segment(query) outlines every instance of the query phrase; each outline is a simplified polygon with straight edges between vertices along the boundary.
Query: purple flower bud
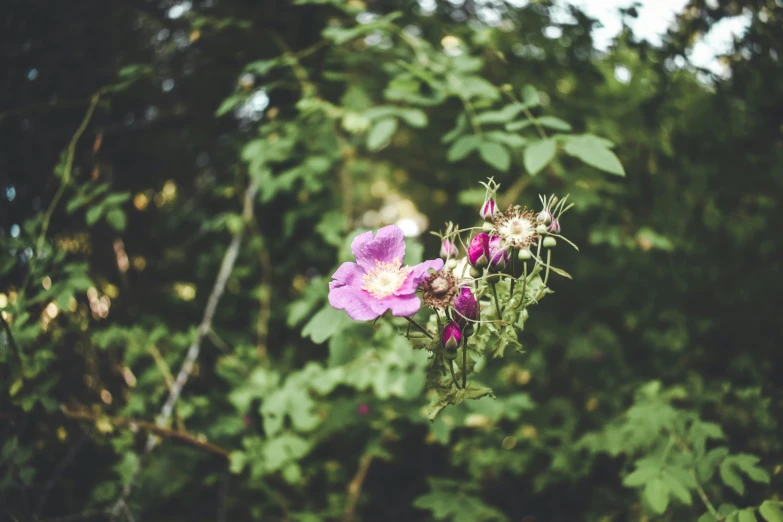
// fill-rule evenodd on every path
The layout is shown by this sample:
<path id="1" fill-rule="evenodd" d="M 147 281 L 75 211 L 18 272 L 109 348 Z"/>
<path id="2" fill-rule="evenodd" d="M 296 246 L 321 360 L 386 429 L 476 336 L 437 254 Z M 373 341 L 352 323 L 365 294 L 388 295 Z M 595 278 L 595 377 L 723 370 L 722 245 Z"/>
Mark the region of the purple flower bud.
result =
<path id="1" fill-rule="evenodd" d="M 489 259 L 489 236 L 485 232 L 481 232 L 474 237 L 468 248 L 468 259 L 471 265 L 472 266 L 479 269 L 487 266 Z"/>
<path id="2" fill-rule="evenodd" d="M 561 229 L 559 222 L 556 218 L 553 218 L 551 222 L 547 228 L 547 231 L 550 233 L 559 234 Z"/>
<path id="3" fill-rule="evenodd" d="M 497 208 L 494 199 L 490 198 L 483 203 L 481 210 L 480 215 L 483 219 L 487 220 L 491 220 L 497 212 Z"/>
<path id="4" fill-rule="evenodd" d="M 443 347 L 449 350 L 456 350 L 461 345 L 462 337 L 461 331 L 458 324 L 452 321 L 447 323 L 442 332 L 441 337 L 441 342 Z"/>
<path id="5" fill-rule="evenodd" d="M 499 236 L 493 236 L 490 240 L 488 245 L 489 249 L 489 269 L 494 272 L 499 272 L 505 269 L 510 259 L 510 253 L 507 247 L 503 247 L 501 239 Z"/>
<path id="6" fill-rule="evenodd" d="M 478 319 L 478 314 L 479 310 L 477 301 L 469 287 L 463 287 L 455 299 L 454 306 L 456 313 L 456 318 L 457 322 L 463 325 L 469 323 Z"/>
<path id="7" fill-rule="evenodd" d="M 457 247 L 454 243 L 447 239 L 443 240 L 440 252 L 440 256 L 445 259 L 453 257 L 457 254 Z"/>

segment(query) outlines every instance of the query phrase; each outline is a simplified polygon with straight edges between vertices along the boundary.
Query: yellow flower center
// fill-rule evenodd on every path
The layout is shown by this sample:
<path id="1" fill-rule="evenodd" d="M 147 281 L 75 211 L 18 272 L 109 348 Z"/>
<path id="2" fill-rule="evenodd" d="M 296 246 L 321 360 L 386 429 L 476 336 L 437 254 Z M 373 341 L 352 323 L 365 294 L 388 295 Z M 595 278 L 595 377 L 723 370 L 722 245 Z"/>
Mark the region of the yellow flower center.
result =
<path id="1" fill-rule="evenodd" d="M 391 295 L 401 287 L 412 270 L 410 267 L 402 267 L 400 261 L 396 258 L 390 263 L 375 260 L 376 266 L 362 277 L 362 289 L 367 290 L 375 299 L 382 299 Z"/>

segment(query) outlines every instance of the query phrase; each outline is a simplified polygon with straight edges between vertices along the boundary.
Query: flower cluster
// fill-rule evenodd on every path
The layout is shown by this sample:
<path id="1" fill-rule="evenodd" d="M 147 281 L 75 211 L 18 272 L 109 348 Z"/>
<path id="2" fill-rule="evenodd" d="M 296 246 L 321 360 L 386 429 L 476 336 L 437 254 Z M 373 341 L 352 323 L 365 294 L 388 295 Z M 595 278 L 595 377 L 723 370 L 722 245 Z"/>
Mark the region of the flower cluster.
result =
<path id="1" fill-rule="evenodd" d="M 561 217 L 572 205 L 566 205 L 567 198 L 540 198 L 543 207 L 537 211 L 513 204 L 501 211 L 497 202 L 498 185 L 491 178 L 485 185 L 486 195 L 479 211 L 483 225 L 461 229 L 450 222 L 444 233 L 438 234 L 441 239 L 440 257 L 412 266 L 404 266 L 405 244 L 402 230 L 393 225 L 381 228 L 374 237 L 371 231 L 357 236 L 351 245 L 356 261 L 344 263 L 333 273 L 328 300 L 334 308 L 344 310 L 353 319 L 361 321 L 376 320 L 390 310 L 392 316 L 406 318 L 409 323 L 406 335 L 418 346 L 426 348 L 452 379 L 435 385 L 441 389 L 465 389 L 468 374 L 474 363 L 472 355 L 468 362 L 468 353 L 502 355 L 507 343 L 518 343 L 517 336 L 528 316 L 527 308 L 549 292 L 547 287 L 550 271 L 570 278 L 567 273 L 551 265 L 552 250 L 559 238 L 574 246 L 561 235 Z M 429 319 L 424 325 L 413 319 L 423 306 L 429 310 Z M 455 359 L 461 378 L 457 378 L 454 367 Z"/>

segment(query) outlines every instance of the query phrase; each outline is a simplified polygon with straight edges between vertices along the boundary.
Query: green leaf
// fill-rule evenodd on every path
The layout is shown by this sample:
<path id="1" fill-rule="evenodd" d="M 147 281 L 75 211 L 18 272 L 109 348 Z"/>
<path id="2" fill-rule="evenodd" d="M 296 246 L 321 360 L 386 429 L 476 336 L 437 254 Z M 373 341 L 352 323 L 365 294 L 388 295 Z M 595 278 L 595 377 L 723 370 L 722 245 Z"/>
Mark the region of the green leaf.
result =
<path id="1" fill-rule="evenodd" d="M 671 492 L 671 494 L 683 503 L 687 505 L 692 505 L 692 497 L 688 487 L 675 476 L 676 475 L 667 471 L 663 471 L 662 477 L 666 482 Z"/>
<path id="2" fill-rule="evenodd" d="M 669 496 L 670 490 L 668 485 L 661 477 L 656 477 L 649 481 L 644 490 L 643 497 L 656 514 L 662 514 L 665 512 L 669 502 Z"/>
<path id="3" fill-rule="evenodd" d="M 398 125 L 398 122 L 396 118 L 385 118 L 374 123 L 367 137 L 366 145 L 369 150 L 376 150 L 389 141 L 396 130 Z"/>
<path id="4" fill-rule="evenodd" d="M 403 119 L 407 124 L 413 127 L 420 128 L 426 127 L 428 123 L 428 119 L 426 114 L 422 110 L 418 109 L 404 109 L 398 111 L 399 117 Z"/>
<path id="5" fill-rule="evenodd" d="M 532 120 L 523 120 L 509 123 L 505 125 L 505 130 L 512 132 L 522 130 L 535 124 Z"/>
<path id="6" fill-rule="evenodd" d="M 738 518 L 738 522 L 758 522 L 757 518 L 752 508 L 748 508 L 743 510 L 739 512 Z"/>
<path id="7" fill-rule="evenodd" d="M 732 488 L 740 495 L 744 495 L 744 485 L 740 476 L 733 468 L 731 460 L 727 458 L 727 459 L 723 461 L 720 467 L 720 476 L 725 485 Z"/>
<path id="8" fill-rule="evenodd" d="M 479 146 L 479 154 L 484 161 L 499 171 L 506 172 L 510 165 L 510 155 L 505 147 L 499 143 L 484 141 Z"/>
<path id="9" fill-rule="evenodd" d="M 766 500 L 761 505 L 759 508 L 759 512 L 764 519 L 768 522 L 783 522 L 783 503 Z"/>
<path id="10" fill-rule="evenodd" d="M 87 212 L 85 217 L 87 225 L 90 226 L 94 225 L 100 218 L 102 216 L 104 208 L 103 205 L 99 204 L 90 208 Z"/>
<path id="11" fill-rule="evenodd" d="M 485 138 L 488 140 L 497 142 L 505 145 L 511 148 L 519 148 L 523 146 L 527 143 L 527 140 L 519 135 L 500 131 L 490 131 L 485 134 Z"/>
<path id="12" fill-rule="evenodd" d="M 551 116 L 542 116 L 537 118 L 538 124 L 544 127 L 549 128 L 554 130 L 567 131 L 571 131 L 572 127 L 569 123 L 561 119 Z"/>
<path id="13" fill-rule="evenodd" d="M 494 111 L 488 111 L 478 114 L 475 119 L 475 123 L 481 124 L 500 123 L 504 123 L 509 122 L 515 118 L 525 108 L 517 104 L 509 105 L 500 110 Z"/>
<path id="14" fill-rule="evenodd" d="M 233 451 L 230 455 L 230 464 L 229 469 L 231 473 L 238 474 L 243 470 L 247 462 L 247 456 L 245 452 L 239 451 Z"/>
<path id="15" fill-rule="evenodd" d="M 118 208 L 111 208 L 106 215 L 106 219 L 110 226 L 116 230 L 116 231 L 121 232 L 125 230 L 127 222 L 125 213 L 122 209 Z"/>
<path id="16" fill-rule="evenodd" d="M 243 94 L 235 94 L 223 100 L 221 104 L 215 112 L 215 116 L 218 117 L 222 116 L 229 112 L 242 103 L 247 99 L 247 95 Z"/>
<path id="17" fill-rule="evenodd" d="M 709 512 L 705 512 L 698 518 L 697 522 L 717 522 L 717 519 Z"/>
<path id="18" fill-rule="evenodd" d="M 334 309 L 331 305 L 327 304 L 306 323 L 302 330 L 302 336 L 311 338 L 315 344 L 320 344 L 328 339 L 342 327 L 345 322 L 347 322 L 348 317 L 344 311 Z"/>
<path id="19" fill-rule="evenodd" d="M 523 161 L 525 168 L 531 176 L 538 174 L 543 168 L 551 162 L 555 155 L 556 151 L 556 143 L 550 139 L 545 140 L 541 140 L 530 143 L 524 150 Z"/>
<path id="20" fill-rule="evenodd" d="M 621 176 L 625 176 L 625 172 L 623 167 L 616 155 L 606 147 L 605 142 L 591 135 L 569 137 L 565 142 L 564 151 L 568 154 L 579 159 L 589 165 L 609 173 Z"/>
<path id="21" fill-rule="evenodd" d="M 645 484 L 658 475 L 660 469 L 656 466 L 648 465 L 643 467 L 639 467 L 624 478 L 623 485 L 627 487 L 637 487 Z"/>
<path id="22" fill-rule="evenodd" d="M 481 142 L 476 135 L 467 135 L 459 138 L 449 149 L 447 153 L 447 160 L 450 162 L 455 162 L 465 158 L 469 154 L 478 147 Z"/>
<path id="23" fill-rule="evenodd" d="M 539 97 L 538 90 L 533 86 L 529 84 L 523 86 L 521 93 L 523 102 L 525 106 L 529 108 L 539 106 L 541 102 Z"/>

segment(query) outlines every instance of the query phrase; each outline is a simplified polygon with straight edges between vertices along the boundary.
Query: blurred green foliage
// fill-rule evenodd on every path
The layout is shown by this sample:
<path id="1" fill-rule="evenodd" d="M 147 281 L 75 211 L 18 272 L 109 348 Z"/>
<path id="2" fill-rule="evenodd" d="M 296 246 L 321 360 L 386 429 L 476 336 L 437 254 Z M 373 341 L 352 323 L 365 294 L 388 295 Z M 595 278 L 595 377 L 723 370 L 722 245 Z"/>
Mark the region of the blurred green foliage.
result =
<path id="1" fill-rule="evenodd" d="M 2 16 L 7 76 L 0 82 L 1 174 L 0 256 L 0 514 L 10 520 L 44 520 L 67 516 L 137 520 L 450 521 L 781 521 L 781 296 L 783 148 L 783 7 L 776 1 L 693 0 L 659 47 L 623 32 L 607 52 L 595 50 L 589 31 L 595 22 L 573 9 L 573 22 L 553 22 L 553 6 L 541 0 L 519 8 L 493 3 L 503 22 L 491 27 L 476 20 L 477 3 L 438 2 L 430 14 L 411 2 L 309 1 L 148 3 L 87 1 L 78 6 L 40 1 L 18 2 Z M 532 307 L 516 352 L 476 361 L 477 378 L 495 394 L 446 408 L 429 422 L 426 353 L 412 348 L 397 323 L 357 324 L 325 303 L 330 273 L 350 257 L 350 241 L 358 232 L 403 218 L 435 231 L 446 220 L 472 225 L 483 197 L 477 181 L 498 179 L 509 202 L 535 206 L 538 193 L 569 193 L 576 205 L 562 224 L 581 253 L 559 246 L 554 255 L 575 280 L 553 282 L 557 296 Z M 728 79 L 674 64 L 713 23 L 744 11 L 752 23 L 726 60 Z M 408 244 L 406 264 L 436 256 L 438 240 L 425 233 Z M 631 72 L 627 83 L 614 77 L 619 65 Z M 563 31 L 556 39 L 543 35 L 554 24 Z"/>

